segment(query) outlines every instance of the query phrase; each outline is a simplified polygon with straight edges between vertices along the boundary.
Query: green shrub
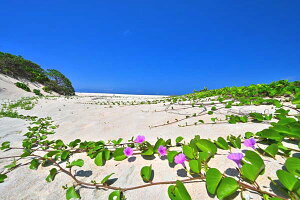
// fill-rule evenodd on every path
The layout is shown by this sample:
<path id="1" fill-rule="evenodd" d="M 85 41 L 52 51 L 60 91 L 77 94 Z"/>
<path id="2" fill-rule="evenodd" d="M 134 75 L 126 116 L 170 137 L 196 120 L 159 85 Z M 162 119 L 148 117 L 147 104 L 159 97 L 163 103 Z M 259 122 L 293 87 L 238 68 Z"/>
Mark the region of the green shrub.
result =
<path id="1" fill-rule="evenodd" d="M 20 82 L 15 83 L 16 86 L 28 92 L 31 92 L 30 88 L 25 84 Z"/>
<path id="2" fill-rule="evenodd" d="M 14 78 L 18 78 L 25 79 L 32 82 L 36 82 L 40 83 L 49 88 L 48 92 L 51 90 L 63 95 L 74 95 L 75 93 L 74 89 L 70 80 L 60 72 L 54 69 L 45 70 L 37 64 L 23 58 L 24 57 L 13 55 L 8 53 L 0 52 L 0 72 Z"/>
<path id="3" fill-rule="evenodd" d="M 41 89 L 44 89 L 42 90 L 48 93 L 51 93 L 51 89 L 47 86 L 45 86 Z"/>
<path id="4" fill-rule="evenodd" d="M 33 91 L 36 95 L 41 96 L 43 96 L 41 92 L 39 92 L 41 91 L 37 89 L 33 89 Z"/>

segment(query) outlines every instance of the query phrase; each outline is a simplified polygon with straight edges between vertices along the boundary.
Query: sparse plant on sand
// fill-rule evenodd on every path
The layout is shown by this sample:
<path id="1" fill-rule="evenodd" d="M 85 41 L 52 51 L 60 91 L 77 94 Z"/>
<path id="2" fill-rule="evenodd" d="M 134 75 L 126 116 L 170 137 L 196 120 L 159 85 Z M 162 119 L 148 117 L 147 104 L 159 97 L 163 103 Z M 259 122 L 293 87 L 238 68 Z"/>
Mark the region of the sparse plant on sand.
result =
<path id="1" fill-rule="evenodd" d="M 20 82 L 18 82 L 14 84 L 17 86 L 17 87 L 22 89 L 28 92 L 31 92 L 30 88 L 24 83 Z"/>

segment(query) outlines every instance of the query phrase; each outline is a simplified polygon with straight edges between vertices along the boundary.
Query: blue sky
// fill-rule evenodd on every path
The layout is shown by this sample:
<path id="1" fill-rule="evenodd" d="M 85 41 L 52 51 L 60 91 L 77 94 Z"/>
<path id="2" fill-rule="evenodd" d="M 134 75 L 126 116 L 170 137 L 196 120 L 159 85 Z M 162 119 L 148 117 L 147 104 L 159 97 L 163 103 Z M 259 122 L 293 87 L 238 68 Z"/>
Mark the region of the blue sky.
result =
<path id="1" fill-rule="evenodd" d="M 211 89 L 227 86 L 238 86 L 259 83 L 268 83 L 279 79 L 300 80 L 300 1 L 264 0 L 239 1 L 235 0 L 187 1 L 156 0 L 98 1 L 68 1 L 60 0 L 42 1 L 0 0 L 0 50 L 22 56 L 39 64 L 44 68 L 54 68 L 59 70 L 71 79 L 76 90 L 81 91 L 150 94 L 182 94 L 191 92 L 195 89 L 201 89 L 205 86 Z"/>

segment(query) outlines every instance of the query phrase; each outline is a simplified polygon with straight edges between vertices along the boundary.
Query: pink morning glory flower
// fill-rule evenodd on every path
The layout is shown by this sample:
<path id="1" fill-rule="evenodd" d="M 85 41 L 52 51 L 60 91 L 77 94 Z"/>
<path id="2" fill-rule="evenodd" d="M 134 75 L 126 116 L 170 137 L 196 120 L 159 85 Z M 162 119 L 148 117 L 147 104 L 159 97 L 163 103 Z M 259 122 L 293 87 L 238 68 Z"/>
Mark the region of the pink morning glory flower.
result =
<path id="1" fill-rule="evenodd" d="M 136 139 L 133 141 L 136 143 L 143 143 L 145 141 L 145 137 L 146 136 L 138 135 Z"/>
<path id="2" fill-rule="evenodd" d="M 186 157 L 183 153 L 179 153 L 181 154 L 176 155 L 174 159 L 174 161 L 176 164 L 180 164 L 184 165 L 185 160 L 186 162 Z"/>
<path id="3" fill-rule="evenodd" d="M 123 152 L 124 152 L 124 154 L 128 157 L 133 155 L 133 149 L 129 147 L 128 147 L 126 148 L 125 148 Z"/>
<path id="4" fill-rule="evenodd" d="M 240 168 L 242 167 L 241 162 L 242 158 L 243 160 L 244 155 L 241 153 L 231 153 L 231 154 L 227 156 L 227 158 L 235 162 L 238 166 Z"/>
<path id="5" fill-rule="evenodd" d="M 160 155 L 160 156 L 164 156 L 167 155 L 167 148 L 161 145 L 160 145 L 158 149 L 158 151 Z"/>
<path id="6" fill-rule="evenodd" d="M 251 148 L 255 149 L 255 145 L 256 143 L 255 139 L 251 138 L 252 139 L 247 139 L 244 141 L 244 145 L 247 147 L 251 147 Z"/>

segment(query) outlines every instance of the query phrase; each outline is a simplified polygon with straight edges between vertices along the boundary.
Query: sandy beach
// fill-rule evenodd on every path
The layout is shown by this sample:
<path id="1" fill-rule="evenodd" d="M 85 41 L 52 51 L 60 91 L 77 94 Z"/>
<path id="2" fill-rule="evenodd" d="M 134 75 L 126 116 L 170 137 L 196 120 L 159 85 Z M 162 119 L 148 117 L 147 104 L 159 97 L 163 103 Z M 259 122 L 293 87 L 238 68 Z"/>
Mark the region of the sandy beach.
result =
<path id="1" fill-rule="evenodd" d="M 186 115 L 200 112 L 204 108 L 194 107 L 188 107 L 184 105 L 174 105 L 170 108 L 163 102 L 164 96 L 84 93 L 76 93 L 76 96 L 69 97 L 59 96 L 44 97 L 37 99 L 34 107 L 30 110 L 17 109 L 20 114 L 42 117 L 51 117 L 55 124 L 60 126 L 56 129 L 56 134 L 50 136 L 49 139 L 61 139 L 65 142 L 69 142 L 78 138 L 82 140 L 105 141 L 121 138 L 125 141 L 138 135 L 144 135 L 149 142 L 155 142 L 158 137 L 166 139 L 171 138 L 173 142 L 177 136 L 183 136 L 187 142 L 196 135 L 205 138 L 215 139 L 221 136 L 225 137 L 229 134 L 237 136 L 248 131 L 257 132 L 271 125 L 267 123 L 260 123 L 230 124 L 226 123 L 212 124 L 210 120 L 211 116 L 206 114 L 200 117 L 193 117 L 185 119 Z M 114 185 L 121 186 L 132 186 L 143 184 L 139 174 L 142 166 L 151 164 L 155 173 L 154 177 L 155 181 L 181 180 L 189 176 L 181 165 L 170 166 L 165 158 L 154 157 L 145 159 L 139 156 L 120 162 L 109 160 L 104 167 L 97 167 L 84 153 L 74 155 L 74 159 L 81 158 L 85 160 L 85 165 L 76 171 L 76 175 L 82 180 L 89 182 L 93 180 L 100 180 L 108 174 L 113 173 Z M 27 164 L 11 172 L 8 179 L 0 185 L 1 199 L 11 200 L 20 199 L 65 199 L 65 193 L 61 185 L 74 183 L 71 178 L 60 172 L 56 177 L 54 182 L 48 183 L 44 180 L 48 173 L 49 168 L 40 168 L 36 171 L 30 170 Z M 29 121 L 9 118 L 0 118 L 0 143 L 10 140 L 12 146 L 20 145 L 23 138 L 22 134 L 26 132 Z M 131 200 L 148 199 L 168 199 L 167 189 L 169 185 L 160 185 L 126 192 L 126 197 Z M 12 85 L 13 79 L 1 76 L 1 89 L 0 96 L 1 102 L 16 101 L 17 97 L 32 96 L 32 95 Z M 227 159 L 227 152 L 219 150 L 219 154 L 211 160 L 210 165 L 219 169 L 229 176 L 236 176 L 236 171 L 232 162 Z M 259 105 L 261 106 L 244 106 L 219 111 L 214 114 L 215 117 L 222 118 L 227 114 L 241 112 L 245 113 L 255 111 L 269 113 L 274 112 L 274 106 Z M 185 184 L 193 199 L 213 199 L 207 194 L 204 182 Z M 80 192 L 82 199 L 107 199 L 110 191 L 81 188 Z M 264 176 L 276 177 L 275 170 L 279 168 L 282 161 L 280 157 L 276 162 L 270 162 L 271 158 L 265 162 L 268 174 Z M 265 188 L 270 189 L 269 181 L 259 177 L 258 182 Z M 15 155 L 21 151 L 15 150 L 7 152 L 0 152 L 1 157 Z M 201 124 L 192 126 L 180 127 L 181 125 L 192 124 L 199 119 L 203 120 L 208 124 Z M 157 104 L 148 104 L 130 105 L 131 102 L 143 102 L 158 100 Z M 14 159 L 0 161 L 1 166 L 8 164 Z M 182 121 L 165 125 L 168 122 L 172 122 L 177 119 L 182 119 Z M 254 200 L 258 196 L 250 193 Z M 116 104 L 122 102 L 129 104 L 129 105 Z M 240 200 L 240 195 L 235 198 Z M 212 107 L 208 105 L 206 109 Z"/>

